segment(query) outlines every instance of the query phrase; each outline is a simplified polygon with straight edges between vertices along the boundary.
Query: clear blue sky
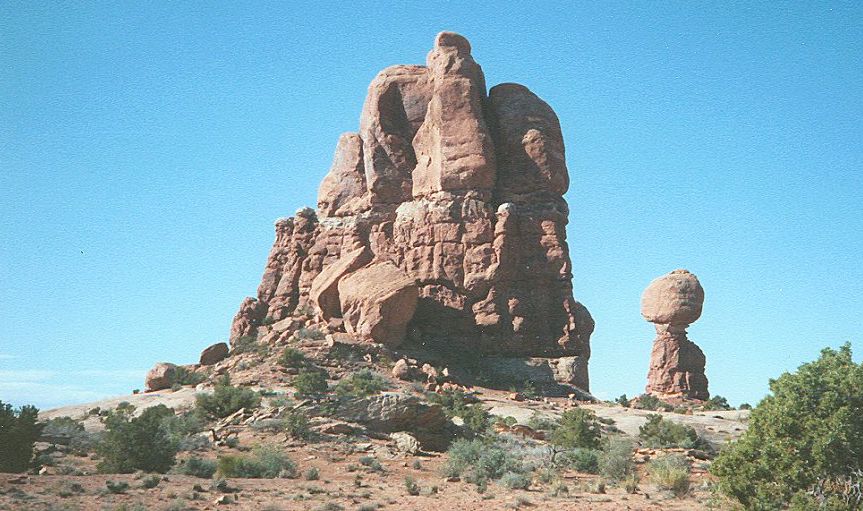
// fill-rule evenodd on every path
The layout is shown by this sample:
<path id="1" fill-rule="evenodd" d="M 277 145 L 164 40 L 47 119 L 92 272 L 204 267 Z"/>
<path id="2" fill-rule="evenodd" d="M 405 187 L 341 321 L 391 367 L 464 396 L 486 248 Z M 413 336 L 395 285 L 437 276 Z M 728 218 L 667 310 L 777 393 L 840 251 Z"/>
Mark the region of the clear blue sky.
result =
<path id="1" fill-rule="evenodd" d="M 255 292 L 273 237 L 272 220 L 315 202 L 317 187 L 328 168 L 339 133 L 356 130 L 366 87 L 378 70 L 395 63 L 423 63 L 438 30 L 455 30 L 469 37 L 490 85 L 511 81 L 525 84 L 551 104 L 561 119 L 571 177 L 569 237 L 577 298 L 587 305 L 597 322 L 590 367 L 593 390 L 603 398 L 643 391 L 654 329 L 639 316 L 640 293 L 652 278 L 682 266 L 697 274 L 706 290 L 705 312 L 689 333 L 707 354 L 710 390 L 738 403 L 762 398 L 770 378 L 815 358 L 821 348 L 851 341 L 859 361 L 863 352 L 863 8 L 855 2 L 660 2 L 500 3 L 498 7 L 473 2 L 361 4 L 286 3 L 62 2 L 0 2 L 0 400 L 45 407 L 124 393 L 143 386 L 144 371 L 157 361 L 194 362 L 202 347 L 227 337 L 230 321 L 242 298 Z"/>

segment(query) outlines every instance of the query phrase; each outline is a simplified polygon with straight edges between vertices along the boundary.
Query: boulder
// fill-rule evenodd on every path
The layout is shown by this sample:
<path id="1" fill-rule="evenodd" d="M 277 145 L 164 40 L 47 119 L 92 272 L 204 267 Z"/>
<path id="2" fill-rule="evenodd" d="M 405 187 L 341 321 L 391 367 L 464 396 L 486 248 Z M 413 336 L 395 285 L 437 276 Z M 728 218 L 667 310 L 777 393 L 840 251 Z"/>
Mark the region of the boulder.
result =
<path id="1" fill-rule="evenodd" d="M 362 268 L 341 279 L 338 284 L 342 312 L 347 332 L 372 341 L 390 346 L 397 346 L 404 340 L 408 322 L 413 316 L 417 304 L 418 292 L 416 283 L 391 262 L 381 262 Z"/>
<path id="2" fill-rule="evenodd" d="M 342 316 L 338 287 L 339 282 L 344 276 L 356 271 L 371 261 L 374 254 L 364 246 L 340 256 L 338 261 L 327 267 L 313 280 L 310 291 L 310 300 L 317 308 L 323 319 L 327 321 L 333 318 Z"/>
<path id="3" fill-rule="evenodd" d="M 387 392 L 379 395 L 349 400 L 341 403 L 338 412 L 340 418 L 346 421 L 359 423 L 376 432 L 389 433 L 399 431 L 441 431 L 446 424 L 447 420 L 440 406 L 421 401 L 417 396 L 392 392 Z"/>
<path id="4" fill-rule="evenodd" d="M 644 291 L 641 301 L 641 313 L 645 320 L 656 324 L 687 325 L 696 321 L 701 316 L 704 299 L 704 291 L 696 276 L 684 269 L 678 269 L 653 280 Z"/>
<path id="5" fill-rule="evenodd" d="M 409 433 L 400 431 L 392 433 L 389 436 L 394 443 L 396 450 L 403 453 L 414 455 L 421 451 L 421 446 L 417 438 Z"/>
<path id="6" fill-rule="evenodd" d="M 213 365 L 227 358 L 229 353 L 228 344 L 221 342 L 212 345 L 204 349 L 201 353 L 199 363 L 203 366 Z"/>
<path id="7" fill-rule="evenodd" d="M 161 390 L 171 388 L 176 381 L 177 373 L 177 365 L 170 363 L 157 363 L 147 374 L 145 380 L 145 388 L 147 392 Z"/>

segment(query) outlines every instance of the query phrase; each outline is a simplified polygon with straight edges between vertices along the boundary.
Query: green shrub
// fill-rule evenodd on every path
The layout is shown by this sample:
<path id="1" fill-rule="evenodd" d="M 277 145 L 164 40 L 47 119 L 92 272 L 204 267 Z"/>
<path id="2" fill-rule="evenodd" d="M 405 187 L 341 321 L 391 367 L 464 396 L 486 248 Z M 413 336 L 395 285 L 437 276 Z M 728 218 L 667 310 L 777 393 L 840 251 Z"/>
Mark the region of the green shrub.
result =
<path id="1" fill-rule="evenodd" d="M 236 338 L 232 344 L 231 349 L 231 354 L 234 355 L 246 353 L 256 353 L 260 354 L 267 351 L 267 347 L 258 343 L 256 335 L 247 335 Z"/>
<path id="2" fill-rule="evenodd" d="M 727 410 L 731 410 L 732 408 L 727 401 L 727 399 L 719 395 L 715 395 L 708 400 L 703 403 L 703 409 L 707 411 L 715 411 L 717 410 L 722 411 Z"/>
<path id="3" fill-rule="evenodd" d="M 613 481 L 619 481 L 634 473 L 635 469 L 635 464 L 632 459 L 633 449 L 633 443 L 627 439 L 619 437 L 610 437 L 599 455 L 598 464 L 599 473 L 606 479 Z"/>
<path id="4" fill-rule="evenodd" d="M 172 441 L 176 442 L 179 450 L 184 451 L 193 450 L 207 446 L 210 442 L 207 438 L 196 434 L 203 431 L 205 426 L 200 415 L 194 412 L 187 412 L 180 415 L 174 415 L 168 416 L 163 419 L 162 426 Z"/>
<path id="5" fill-rule="evenodd" d="M 316 467 L 312 467 L 308 469 L 303 473 L 303 475 L 304 479 L 309 481 L 318 480 L 319 478 L 319 471 Z"/>
<path id="6" fill-rule="evenodd" d="M 551 418 L 545 417 L 535 412 L 527 422 L 527 426 L 537 431 L 545 431 L 549 432 L 552 431 L 558 427 L 558 422 Z"/>
<path id="7" fill-rule="evenodd" d="M 311 431 L 309 427 L 309 419 L 305 414 L 299 411 L 289 411 L 283 419 L 284 431 L 290 437 L 296 439 L 309 439 L 311 435 Z"/>
<path id="8" fill-rule="evenodd" d="M 468 438 L 472 438 L 484 434 L 488 429 L 491 423 L 490 415 L 480 404 L 468 404 L 462 391 L 448 391 L 438 394 L 429 394 L 428 398 L 432 403 L 439 404 L 447 417 L 451 418 L 456 417 L 460 417 L 464 423 L 463 431 Z"/>
<path id="9" fill-rule="evenodd" d="M 389 387 L 388 382 L 380 375 L 368 369 L 363 369 L 339 381 L 335 388 L 336 394 L 340 397 L 364 397 L 370 395 L 377 394 Z"/>
<path id="10" fill-rule="evenodd" d="M 372 456 L 363 456 L 359 458 L 360 464 L 367 467 L 372 471 L 379 472 L 383 471 L 383 467 L 377 459 Z"/>
<path id="11" fill-rule="evenodd" d="M 741 410 L 750 410 L 752 409 L 752 405 L 748 403 L 743 403 L 739 405 L 738 409 Z"/>
<path id="12" fill-rule="evenodd" d="M 688 461 L 685 457 L 677 455 L 669 455 L 651 461 L 648 466 L 651 481 L 661 489 L 671 491 L 676 497 L 682 497 L 688 494 L 690 486 L 690 469 Z"/>
<path id="13" fill-rule="evenodd" d="M 177 443 L 166 430 L 164 426 L 165 419 L 174 415 L 173 410 L 163 405 L 159 405 L 145 409 L 139 417 L 133 417 L 130 408 L 119 408 L 107 416 L 105 421 L 106 429 L 105 435 L 97 449 L 102 458 L 98 466 L 99 471 L 105 473 L 128 473 L 139 470 L 164 473 L 173 465 L 178 448 Z"/>
<path id="14" fill-rule="evenodd" d="M 303 340 L 322 340 L 325 338 L 325 334 L 320 330 L 316 328 L 309 328 L 303 327 L 298 330 L 295 335 L 298 339 Z"/>
<path id="15" fill-rule="evenodd" d="M 292 383 L 296 390 L 295 397 L 318 397 L 324 394 L 328 391 L 328 387 L 326 374 L 322 371 L 318 370 L 301 370 Z"/>
<path id="16" fill-rule="evenodd" d="M 69 438 L 69 447 L 72 452 L 81 455 L 91 452 L 98 444 L 101 438 L 101 434 L 88 432 L 84 428 L 83 424 L 69 417 L 64 416 L 51 419 L 46 422 L 43 429 L 42 434 L 48 436 Z"/>
<path id="17" fill-rule="evenodd" d="M 562 467 L 567 467 L 582 473 L 597 474 L 599 470 L 599 460 L 601 452 L 595 449 L 584 449 L 580 448 L 569 451 L 565 451 L 557 454 L 555 458 L 555 465 Z"/>
<path id="18" fill-rule="evenodd" d="M 180 466 L 179 471 L 181 474 L 193 476 L 205 479 L 211 478 L 215 473 L 217 469 L 217 465 L 215 461 L 195 456 L 189 458 Z"/>
<path id="19" fill-rule="evenodd" d="M 809 498 L 804 494 L 809 490 L 821 503 L 842 500 L 845 493 L 841 489 L 855 473 L 859 484 L 863 481 L 863 417 L 863 364 L 854 364 L 850 345 L 846 344 L 838 350 L 824 349 L 816 361 L 801 365 L 796 372 L 784 374 L 770 382 L 770 394 L 752 410 L 748 430 L 735 442 L 728 444 L 711 466 L 711 472 L 719 478 L 719 490 L 751 509 L 778 509 L 791 503 L 802 507 Z M 848 506 L 830 509 L 856 509 Z"/>
<path id="20" fill-rule="evenodd" d="M 531 483 L 531 478 L 523 473 L 507 472 L 500 477 L 500 484 L 509 489 L 520 489 L 525 490 L 529 488 Z"/>
<path id="21" fill-rule="evenodd" d="M 161 480 L 161 476 L 155 475 L 150 476 L 146 477 L 142 480 L 142 488 L 146 489 L 150 489 L 154 488 L 160 484 Z"/>
<path id="22" fill-rule="evenodd" d="M 577 448 L 595 449 L 599 447 L 600 429 L 594 413 L 588 410 L 580 408 L 576 408 L 565 411 L 558 422 L 557 426 L 551 433 L 549 440 L 555 446 L 568 449 Z"/>
<path id="23" fill-rule="evenodd" d="M 447 452 L 448 458 L 443 468 L 444 474 L 448 477 L 463 477 L 466 481 L 482 487 L 489 481 L 500 479 L 506 472 L 522 473 L 526 471 L 521 459 L 512 451 L 504 448 L 500 444 L 474 439 L 459 439 L 452 444 Z"/>
<path id="24" fill-rule="evenodd" d="M 218 457 L 217 468 L 218 476 L 222 478 L 236 477 L 241 478 L 266 478 L 270 479 L 280 477 L 297 477 L 296 464 L 280 450 L 272 446 L 259 446 L 254 449 L 250 455 L 224 455 Z"/>
<path id="25" fill-rule="evenodd" d="M 34 444 L 40 435 L 43 425 L 37 423 L 38 415 L 38 409 L 32 406 L 24 406 L 19 409 L 13 409 L 11 404 L 0 402 L 0 472 L 23 472 L 30 468 L 33 457 L 33 450 Z"/>
<path id="26" fill-rule="evenodd" d="M 108 492 L 115 494 L 123 494 L 129 489 L 130 485 L 126 482 L 121 481 L 119 482 L 115 482 L 108 479 L 105 484 Z"/>
<path id="27" fill-rule="evenodd" d="M 297 349 L 289 347 L 284 349 L 278 361 L 281 366 L 288 368 L 294 368 L 298 369 L 306 366 L 308 362 L 304 353 Z"/>
<path id="28" fill-rule="evenodd" d="M 191 371 L 187 368 L 183 366 L 177 366 L 175 374 L 175 383 L 181 385 L 197 385 L 206 380 L 206 375 L 195 371 Z"/>
<path id="29" fill-rule="evenodd" d="M 249 409 L 259 407 L 261 399 L 260 395 L 250 389 L 232 386 L 228 375 L 226 375 L 216 383 L 213 394 L 197 394 L 196 399 L 196 410 L 199 415 L 211 419 L 224 418 L 243 408 Z"/>
<path id="30" fill-rule="evenodd" d="M 415 482 L 414 478 L 410 476 L 405 476 L 404 482 L 406 489 L 409 495 L 414 496 L 418 496 L 420 493 L 420 486 Z"/>
<path id="31" fill-rule="evenodd" d="M 647 416 L 648 422 L 639 428 L 639 437 L 645 446 L 652 448 L 709 448 L 709 446 L 697 433 L 691 426 L 681 424 L 665 419 L 659 414 L 651 414 Z"/>
<path id="32" fill-rule="evenodd" d="M 626 394 L 622 394 L 620 397 L 616 398 L 614 402 L 625 408 L 631 407 L 630 406 L 630 401 L 627 397 Z"/>
<path id="33" fill-rule="evenodd" d="M 650 394 L 644 394 L 638 397 L 638 408 L 641 409 L 653 411 L 659 410 L 668 412 L 672 411 L 674 407 L 671 405 Z"/>
<path id="34" fill-rule="evenodd" d="M 266 316 L 261 322 L 261 326 L 268 326 L 273 324 L 276 322 L 274 318 L 270 316 Z"/>

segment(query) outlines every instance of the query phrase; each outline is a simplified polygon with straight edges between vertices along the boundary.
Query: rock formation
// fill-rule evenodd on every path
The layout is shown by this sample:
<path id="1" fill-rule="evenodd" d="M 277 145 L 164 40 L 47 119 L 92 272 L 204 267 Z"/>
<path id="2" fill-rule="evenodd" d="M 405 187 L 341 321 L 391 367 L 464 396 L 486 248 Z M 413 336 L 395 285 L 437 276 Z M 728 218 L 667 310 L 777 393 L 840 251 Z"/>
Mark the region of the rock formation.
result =
<path id="1" fill-rule="evenodd" d="M 655 324 L 657 334 L 652 351 L 646 393 L 661 397 L 680 397 L 704 400 L 709 399 L 708 382 L 704 372 L 706 360 L 702 350 L 687 338 L 686 327 L 700 317 L 704 299 L 704 291 L 695 275 L 684 269 L 677 269 L 652 281 L 642 295 L 641 314 L 646 320 Z"/>
<path id="2" fill-rule="evenodd" d="M 565 235 L 569 209 L 563 197 L 569 183 L 560 124 L 552 108 L 524 86 L 514 84 L 497 85 L 487 92 L 483 71 L 473 59 L 469 42 L 457 33 L 439 33 L 424 66 L 398 65 L 384 69 L 372 80 L 362 111 L 358 133 L 345 133 L 338 140 L 332 166 L 319 188 L 317 212 L 304 207 L 293 217 L 276 221 L 276 236 L 256 298 L 244 301 L 232 324 L 231 339 L 252 334 L 265 318 L 278 322 L 300 308 L 314 307 L 324 320 L 344 318 L 344 328 L 366 340 L 396 346 L 403 342 L 505 356 L 578 357 L 572 378 L 587 390 L 589 339 L 595 325 L 587 309 L 572 297 L 572 268 Z"/>
<path id="3" fill-rule="evenodd" d="M 148 372 L 145 378 L 145 391 L 149 392 L 154 391 L 168 389 L 176 382 L 177 366 L 171 363 L 157 363 Z"/>

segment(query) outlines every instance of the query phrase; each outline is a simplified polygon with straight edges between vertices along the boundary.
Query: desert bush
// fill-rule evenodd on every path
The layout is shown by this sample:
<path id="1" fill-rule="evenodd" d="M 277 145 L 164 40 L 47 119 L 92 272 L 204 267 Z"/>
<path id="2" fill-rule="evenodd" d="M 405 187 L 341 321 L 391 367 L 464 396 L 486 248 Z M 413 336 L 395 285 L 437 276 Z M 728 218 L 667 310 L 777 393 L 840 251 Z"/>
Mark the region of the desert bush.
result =
<path id="1" fill-rule="evenodd" d="M 306 366 L 308 361 L 304 353 L 296 348 L 287 347 L 283 351 L 278 360 L 278 363 L 282 366 L 288 368 L 294 368 L 298 369 Z"/>
<path id="2" fill-rule="evenodd" d="M 295 335 L 298 339 L 303 340 L 322 340 L 325 338 L 325 334 L 320 330 L 316 328 L 312 328 L 302 327 L 297 331 Z"/>
<path id="3" fill-rule="evenodd" d="M 98 466 L 99 471 L 105 473 L 128 473 L 139 470 L 164 473 L 173 465 L 178 448 L 177 443 L 164 427 L 165 418 L 174 416 L 173 410 L 162 405 L 158 405 L 145 409 L 139 417 L 133 417 L 129 410 L 111 412 L 105 420 L 106 432 L 96 451 L 103 457 Z"/>
<path id="4" fill-rule="evenodd" d="M 683 497 L 689 492 L 690 484 L 690 469 L 689 464 L 685 457 L 677 455 L 668 455 L 651 461 L 648 466 L 651 481 L 661 489 L 671 491 L 676 497 Z"/>
<path id="5" fill-rule="evenodd" d="M 211 478 L 215 473 L 217 469 L 217 465 L 215 461 L 196 456 L 188 458 L 178 469 L 178 472 L 182 474 L 207 479 Z"/>
<path id="6" fill-rule="evenodd" d="M 719 490 L 751 509 L 778 509 L 793 502 L 800 506 L 813 499 L 820 505 L 832 505 L 845 499 L 844 481 L 863 470 L 863 385 L 863 364 L 854 364 L 850 345 L 846 344 L 838 350 L 824 349 L 816 361 L 801 365 L 795 372 L 784 374 L 770 382 L 770 394 L 752 410 L 748 430 L 735 442 L 728 444 L 711 466 L 711 472 L 719 477 Z M 861 509 L 861 501 L 845 503 L 829 509 Z M 858 476 L 858 495 L 863 483 L 863 477 Z"/>
<path id="7" fill-rule="evenodd" d="M 0 402 L 0 472 L 22 472 L 30 468 L 33 457 L 33 450 L 34 444 L 40 435 L 43 425 L 38 423 L 38 409 L 32 406 L 24 406 L 18 409 L 13 409 L 12 404 Z"/>
<path id="8" fill-rule="evenodd" d="M 259 406 L 261 399 L 260 395 L 250 389 L 232 386 L 228 375 L 226 375 L 216 383 L 213 394 L 197 394 L 196 399 L 196 412 L 202 417 L 213 419 L 224 418 L 243 408 L 255 408 Z"/>
<path id="9" fill-rule="evenodd" d="M 655 411 L 659 410 L 668 412 L 672 411 L 674 407 L 671 405 L 650 394 L 644 394 L 638 397 L 638 408 L 646 410 Z"/>
<path id="10" fill-rule="evenodd" d="M 317 370 L 301 370 L 297 376 L 293 380 L 292 384 L 296 390 L 295 397 L 318 397 L 324 394 L 328 391 L 327 376 L 323 371 Z"/>
<path id="11" fill-rule="evenodd" d="M 429 394 L 428 398 L 430 402 L 440 405 L 446 416 L 450 418 L 456 417 L 460 417 L 464 423 L 463 432 L 467 438 L 472 438 L 484 434 L 488 429 L 491 423 L 490 415 L 480 404 L 469 404 L 466 400 L 463 392 L 457 390 L 453 391 L 448 390 L 439 394 L 435 393 Z"/>
<path id="12" fill-rule="evenodd" d="M 565 451 L 557 454 L 555 458 L 555 465 L 562 467 L 567 467 L 580 472 L 592 474 L 597 474 L 599 470 L 599 459 L 602 452 L 596 449 L 587 449 L 579 448 L 568 451 Z"/>
<path id="13" fill-rule="evenodd" d="M 525 490 L 529 488 L 531 483 L 531 478 L 527 475 L 523 473 L 507 472 L 501 476 L 499 483 L 503 486 L 509 489 L 520 489 Z"/>
<path id="14" fill-rule="evenodd" d="M 620 481 L 635 471 L 635 465 L 632 459 L 633 449 L 633 443 L 627 439 L 619 437 L 610 437 L 599 455 L 598 462 L 598 469 L 600 474 L 606 479 L 613 481 Z"/>
<path id="15" fill-rule="evenodd" d="M 304 479 L 309 481 L 318 480 L 319 478 L 319 471 L 316 467 L 312 467 L 304 471 L 303 475 Z"/>
<path id="16" fill-rule="evenodd" d="M 412 476 L 406 476 L 404 480 L 405 487 L 409 495 L 414 496 L 418 496 L 420 493 L 420 486 L 416 482 Z"/>
<path id="17" fill-rule="evenodd" d="M 676 447 L 687 448 L 709 448 L 709 446 L 698 434 L 691 426 L 677 423 L 673 421 L 664 419 L 660 414 L 650 414 L 648 417 L 648 422 L 639 428 L 639 437 L 645 446 L 652 448 L 672 448 Z"/>
<path id="18" fill-rule="evenodd" d="M 123 494 L 128 490 L 130 486 L 127 482 L 121 481 L 117 482 L 109 480 L 107 480 L 105 484 L 108 492 L 115 494 Z"/>
<path id="19" fill-rule="evenodd" d="M 206 375 L 195 371 L 191 371 L 187 368 L 183 366 L 177 366 L 175 374 L 175 383 L 181 385 L 197 385 L 201 383 L 206 379 Z"/>
<path id="20" fill-rule="evenodd" d="M 359 458 L 360 464 L 368 468 L 372 471 L 379 472 L 383 472 L 383 467 L 377 459 L 372 456 L 363 456 Z"/>
<path id="21" fill-rule="evenodd" d="M 626 394 L 622 394 L 622 395 L 615 399 L 614 402 L 627 409 L 630 405 L 630 401 L 627 397 Z"/>
<path id="22" fill-rule="evenodd" d="M 69 447 L 71 451 L 77 454 L 85 454 L 95 449 L 101 439 L 101 434 L 97 433 L 87 432 L 81 423 L 69 417 L 59 417 L 48 420 L 44 425 L 42 434 L 50 436 L 69 438 Z"/>
<path id="23" fill-rule="evenodd" d="M 452 444 L 447 452 L 448 458 L 443 468 L 444 474 L 449 477 L 463 477 L 466 481 L 482 487 L 489 481 L 500 479 L 506 472 L 522 473 L 526 470 L 521 459 L 509 450 L 505 449 L 495 442 L 484 441 L 477 439 L 459 439 Z"/>
<path id="24" fill-rule="evenodd" d="M 389 387 L 389 385 L 385 378 L 379 374 L 368 369 L 362 369 L 339 381 L 335 388 L 336 394 L 340 397 L 364 397 L 370 395 L 377 394 Z"/>
<path id="25" fill-rule="evenodd" d="M 741 410 L 750 410 L 752 409 L 752 405 L 748 403 L 743 403 L 739 405 L 738 409 Z"/>
<path id="26" fill-rule="evenodd" d="M 250 455 L 224 455 L 218 457 L 217 468 L 217 476 L 223 478 L 235 477 L 242 478 L 259 478 L 296 477 L 297 472 L 295 463 L 277 447 L 271 446 L 257 446 Z"/>
<path id="27" fill-rule="evenodd" d="M 600 435 L 600 429 L 594 413 L 581 407 L 565 411 L 558 422 L 557 427 L 552 430 L 549 440 L 555 446 L 568 449 L 577 448 L 595 449 L 599 447 Z"/>
<path id="28" fill-rule="evenodd" d="M 209 440 L 205 437 L 197 434 L 204 430 L 204 422 L 200 415 L 194 412 L 187 412 L 180 415 L 173 415 L 165 417 L 162 422 L 162 426 L 172 441 L 176 442 L 178 450 L 185 451 L 193 450 L 205 447 L 209 444 Z"/>
<path id="29" fill-rule="evenodd" d="M 247 335 L 236 338 L 233 342 L 231 348 L 231 354 L 236 355 L 246 353 L 255 353 L 259 354 L 266 353 L 268 350 L 267 346 L 258 343 L 256 335 Z"/>
<path id="30" fill-rule="evenodd" d="M 145 489 L 151 489 L 157 487 L 161 481 L 161 476 L 157 475 L 153 475 L 143 478 L 141 486 Z"/>
<path id="31" fill-rule="evenodd" d="M 718 410 L 721 411 L 734 409 L 729 404 L 726 398 L 719 395 L 715 395 L 703 403 L 703 409 L 707 411 L 714 411 Z"/>
<path id="32" fill-rule="evenodd" d="M 309 425 L 309 419 L 305 414 L 299 411 L 291 411 L 286 413 L 283 419 L 284 431 L 290 437 L 296 439 L 309 439 L 311 436 L 311 431 Z"/>
<path id="33" fill-rule="evenodd" d="M 552 431 L 558 427 L 558 422 L 551 418 L 546 417 L 534 412 L 534 413 L 527 422 L 527 426 L 537 431 L 545 431 L 549 432 Z"/>

